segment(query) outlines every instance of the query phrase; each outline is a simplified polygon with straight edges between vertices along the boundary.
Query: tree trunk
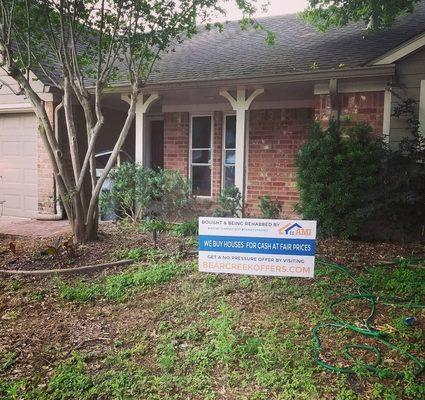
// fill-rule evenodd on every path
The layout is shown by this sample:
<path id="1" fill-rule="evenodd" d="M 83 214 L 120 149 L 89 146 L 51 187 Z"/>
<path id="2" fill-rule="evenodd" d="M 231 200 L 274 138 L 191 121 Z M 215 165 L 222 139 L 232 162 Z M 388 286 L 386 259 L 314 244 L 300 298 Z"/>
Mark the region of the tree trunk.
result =
<path id="1" fill-rule="evenodd" d="M 109 172 L 115 165 L 118 156 L 125 141 L 135 116 L 136 106 L 139 90 L 138 85 L 134 83 L 127 117 L 116 142 L 112 153 L 102 174 L 98 180 L 96 179 L 95 152 L 96 139 L 104 121 L 100 105 L 102 86 L 97 86 L 95 99 L 96 113 L 96 120 L 92 120 L 90 110 L 91 104 L 88 98 L 76 96 L 72 83 L 72 75 L 68 69 L 69 76 L 65 75 L 65 85 L 61 88 L 64 98 L 64 114 L 69 143 L 66 148 L 62 148 L 59 138 L 56 138 L 54 126 L 49 119 L 43 101 L 34 90 L 28 80 L 11 57 L 6 59 L 6 68 L 8 73 L 18 84 L 32 104 L 40 126 L 40 134 L 50 159 L 54 175 L 58 184 L 58 190 L 66 211 L 73 233 L 75 243 L 84 243 L 97 239 L 99 213 L 98 209 L 99 197 L 103 184 Z M 83 109 L 87 120 L 86 132 L 79 132 L 79 128 L 75 121 L 75 108 L 73 104 L 74 95 Z M 87 134 L 87 150 L 84 155 L 80 153 L 79 140 L 84 137 L 83 133 Z M 4 59 L 9 54 L 4 44 L 0 42 L 0 54 Z"/>
<path id="2" fill-rule="evenodd" d="M 90 221 L 87 225 L 85 222 L 85 215 L 81 215 L 80 217 L 74 217 L 73 219 L 69 219 L 71 226 L 74 238 L 74 243 L 80 243 L 80 244 L 89 242 L 94 241 L 98 239 L 98 223 L 97 219 Z"/>

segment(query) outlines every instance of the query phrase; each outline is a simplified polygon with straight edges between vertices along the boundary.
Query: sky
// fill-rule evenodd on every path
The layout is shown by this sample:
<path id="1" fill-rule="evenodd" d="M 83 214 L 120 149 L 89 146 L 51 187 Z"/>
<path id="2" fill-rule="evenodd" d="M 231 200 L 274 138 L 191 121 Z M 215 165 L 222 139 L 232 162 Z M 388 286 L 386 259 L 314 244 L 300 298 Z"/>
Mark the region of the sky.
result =
<path id="1" fill-rule="evenodd" d="M 256 17 L 266 16 L 273 15 L 278 15 L 290 13 L 295 13 L 301 11 L 305 8 L 307 4 L 307 0 L 270 0 L 270 5 L 267 12 L 262 12 L 260 11 L 255 14 Z M 238 19 L 242 16 L 236 5 L 232 4 L 228 4 L 226 7 L 227 11 L 227 15 L 226 20 L 232 20 Z M 258 0 L 258 3 L 260 3 L 265 0 Z"/>

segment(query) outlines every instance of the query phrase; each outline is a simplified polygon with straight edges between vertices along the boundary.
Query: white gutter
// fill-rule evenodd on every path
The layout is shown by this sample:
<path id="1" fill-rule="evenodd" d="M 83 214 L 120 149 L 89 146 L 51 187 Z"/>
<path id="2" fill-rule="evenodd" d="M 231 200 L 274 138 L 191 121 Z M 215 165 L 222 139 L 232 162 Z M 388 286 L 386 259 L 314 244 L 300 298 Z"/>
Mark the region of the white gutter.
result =
<path id="1" fill-rule="evenodd" d="M 16 104 L 10 103 L 6 103 L 4 104 L 0 104 L 0 114 L 9 113 L 27 113 L 34 112 L 31 103 L 14 103 Z"/>

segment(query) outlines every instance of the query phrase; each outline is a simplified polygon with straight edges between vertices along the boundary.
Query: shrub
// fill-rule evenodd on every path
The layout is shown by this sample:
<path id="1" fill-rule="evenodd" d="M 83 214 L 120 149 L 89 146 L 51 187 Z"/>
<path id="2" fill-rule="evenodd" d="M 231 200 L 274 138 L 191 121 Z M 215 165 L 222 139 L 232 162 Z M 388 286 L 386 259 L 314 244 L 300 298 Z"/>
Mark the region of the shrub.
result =
<path id="1" fill-rule="evenodd" d="M 378 176 L 382 167 L 382 161 L 383 149 L 382 142 L 370 138 L 371 128 L 365 124 L 359 124 L 343 130 L 334 121 L 330 121 L 329 128 L 325 131 L 317 124 L 313 126 L 309 138 L 299 151 L 296 162 L 297 168 L 297 183 L 300 194 L 300 202 L 297 208 L 302 214 L 304 218 L 318 220 L 318 227 L 321 234 L 348 237 L 357 234 L 363 221 L 359 212 L 366 194 L 380 182 Z"/>
<path id="2" fill-rule="evenodd" d="M 218 204 L 213 214 L 216 217 L 240 217 L 242 213 L 242 196 L 239 190 L 236 186 L 231 187 L 227 187 L 222 190 L 218 200 Z"/>
<path id="3" fill-rule="evenodd" d="M 158 175 L 159 188 L 158 192 L 160 200 L 160 208 L 159 212 L 163 215 L 168 217 L 173 216 L 180 216 L 191 207 L 193 200 L 191 185 L 189 181 L 178 171 L 172 170 L 159 170 Z"/>
<path id="4" fill-rule="evenodd" d="M 100 207 L 102 212 L 105 212 L 110 205 L 113 205 L 119 217 L 126 217 L 134 221 L 146 212 L 152 201 L 154 196 L 151 183 L 153 171 L 148 169 L 143 168 L 140 164 L 125 163 L 111 170 L 109 175 L 110 187 L 108 191 L 102 191 L 100 198 Z M 135 203 L 137 200 L 137 210 Z"/>
<path id="5" fill-rule="evenodd" d="M 103 191 L 100 197 L 100 206 L 103 213 L 113 204 L 119 217 L 129 218 L 133 222 L 141 219 L 153 212 L 158 216 L 177 216 L 189 208 L 192 201 L 190 182 L 178 171 L 145 168 L 138 164 L 125 163 L 113 169 L 108 177 L 111 183 L 109 191 Z"/>
<path id="6" fill-rule="evenodd" d="M 161 232 L 167 232 L 169 229 L 169 225 L 165 220 L 161 219 L 150 219 L 150 218 L 145 220 L 141 223 L 139 228 L 141 232 L 154 232 L 152 231 Z"/>
<path id="7" fill-rule="evenodd" d="M 398 149 L 394 150 L 386 149 L 383 160 L 383 167 L 380 172 L 378 184 L 369 191 L 360 212 L 364 219 L 370 221 L 370 229 L 374 237 L 396 239 L 416 238 L 424 234 L 425 208 L 425 136 L 420 134 L 420 127 L 416 112 L 417 106 L 415 100 L 407 99 L 399 104 L 394 110 L 394 117 L 403 118 L 407 123 L 409 134 L 401 142 Z M 425 133 L 425 127 L 421 128 Z"/>
<path id="8" fill-rule="evenodd" d="M 273 201 L 268 195 L 264 195 L 259 197 L 260 203 L 259 201 L 259 206 L 260 210 L 262 213 L 263 218 L 271 219 L 275 219 L 279 218 L 282 208 L 281 204 L 277 200 Z"/>
<path id="9" fill-rule="evenodd" d="M 187 220 L 175 226 L 174 232 L 179 236 L 194 236 L 198 235 L 198 221 L 195 217 L 195 219 Z"/>

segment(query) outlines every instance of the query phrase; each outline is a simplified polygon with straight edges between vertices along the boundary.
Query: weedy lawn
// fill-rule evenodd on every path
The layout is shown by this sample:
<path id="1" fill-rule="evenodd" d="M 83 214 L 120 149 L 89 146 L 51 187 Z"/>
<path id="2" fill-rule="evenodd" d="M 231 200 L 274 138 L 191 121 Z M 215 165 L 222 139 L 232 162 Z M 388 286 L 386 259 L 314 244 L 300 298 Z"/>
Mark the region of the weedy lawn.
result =
<path id="1" fill-rule="evenodd" d="M 157 254 L 148 264 L 136 266 L 124 272 L 112 271 L 100 277 L 81 280 L 47 279 L 43 281 L 5 279 L 1 280 L 0 361 L 0 399 L 79 399 L 227 399 L 270 399 L 293 400 L 334 399 L 343 400 L 366 399 L 419 399 L 425 396 L 424 376 L 414 377 L 415 364 L 402 353 L 406 351 L 424 360 L 424 309 L 411 306 L 425 301 L 425 263 L 402 261 L 395 265 L 351 269 L 352 277 L 326 264 L 318 265 L 315 279 L 241 277 L 198 273 L 195 261 L 180 259 L 158 259 Z M 398 346 L 394 350 L 373 339 L 346 329 L 326 327 L 319 332 L 321 343 L 320 357 L 324 362 L 341 367 L 353 367 L 353 374 L 337 374 L 317 366 L 313 358 L 313 344 L 311 331 L 317 323 L 338 318 L 360 327 L 370 312 L 370 303 L 361 298 L 337 304 L 332 315 L 328 308 L 331 301 L 345 294 L 358 293 L 359 284 L 377 295 L 402 298 L 408 302 L 402 307 L 378 302 L 372 326 L 387 333 L 386 340 Z M 377 346 L 382 350 L 382 370 L 379 376 L 365 368 L 365 362 L 373 363 L 375 356 L 361 348 L 350 348 L 353 359 L 344 357 L 344 345 L 355 343 Z"/>

